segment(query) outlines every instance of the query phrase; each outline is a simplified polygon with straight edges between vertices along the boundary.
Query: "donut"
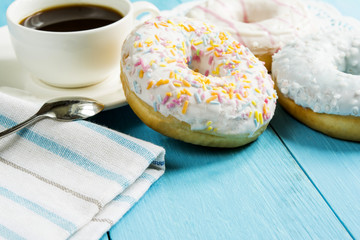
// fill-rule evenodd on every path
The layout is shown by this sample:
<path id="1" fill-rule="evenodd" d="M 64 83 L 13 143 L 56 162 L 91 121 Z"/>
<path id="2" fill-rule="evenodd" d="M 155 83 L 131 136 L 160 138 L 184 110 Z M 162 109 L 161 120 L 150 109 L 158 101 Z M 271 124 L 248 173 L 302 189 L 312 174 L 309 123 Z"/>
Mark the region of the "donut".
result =
<path id="1" fill-rule="evenodd" d="M 237 147 L 253 141 L 265 130 L 274 113 L 277 97 L 271 77 L 262 63 L 245 47 L 233 39 L 229 33 L 220 31 L 213 26 L 200 21 L 191 20 L 185 17 L 169 18 L 158 16 L 137 27 L 126 39 L 122 49 L 121 68 L 121 79 L 126 98 L 131 108 L 146 125 L 167 136 L 187 142 L 199 145 L 215 147 Z"/>
<path id="2" fill-rule="evenodd" d="M 186 14 L 187 17 L 210 21 L 220 27 L 232 34 L 238 41 L 250 49 L 260 60 L 265 62 L 265 65 L 269 71 L 271 70 L 272 56 L 277 51 L 287 42 L 296 37 L 305 35 L 317 31 L 314 27 L 313 16 L 308 10 L 307 6 L 300 0 L 229 0 L 225 1 L 215 0 L 206 0 L 189 10 Z"/>
<path id="3" fill-rule="evenodd" d="M 333 137 L 347 140 L 360 141 L 360 32 L 350 31 L 334 28 L 316 35 L 310 35 L 287 44 L 277 53 L 273 56 L 272 74 L 279 97 L 279 102 L 289 113 L 302 122 L 312 128 Z"/>

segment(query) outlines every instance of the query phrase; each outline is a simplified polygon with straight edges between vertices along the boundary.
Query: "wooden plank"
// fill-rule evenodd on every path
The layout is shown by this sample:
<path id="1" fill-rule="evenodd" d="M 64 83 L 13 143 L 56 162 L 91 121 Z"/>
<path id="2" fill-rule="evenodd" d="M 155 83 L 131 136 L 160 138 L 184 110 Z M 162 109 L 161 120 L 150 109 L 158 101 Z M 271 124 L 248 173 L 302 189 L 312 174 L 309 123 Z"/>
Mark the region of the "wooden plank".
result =
<path id="1" fill-rule="evenodd" d="M 253 239 L 351 239 L 339 221 L 275 134 L 270 127 L 256 142 L 241 148 L 233 149 L 214 149 L 196 146 L 180 142 L 166 137 L 146 127 L 133 113 L 127 105 L 119 109 L 104 112 L 91 120 L 105 125 L 130 135 L 153 142 L 166 148 L 166 173 L 151 188 L 145 195 L 110 231 L 110 239 Z"/>
<path id="2" fill-rule="evenodd" d="M 360 200 L 360 144 L 330 138 L 307 127 L 290 117 L 282 108 L 278 108 L 275 117 L 271 123 L 275 130 L 280 136 L 299 164 L 304 170 L 325 200 L 354 238 L 360 239 Z M 360 7 L 358 0 L 326 0 L 340 11 L 343 15 L 355 17 L 360 19 L 358 14 Z"/>
<path id="3" fill-rule="evenodd" d="M 356 238 L 360 238 L 360 147 L 359 143 L 343 141 L 328 137 L 309 128 L 297 121 L 287 114 L 282 108 L 278 107 L 275 117 L 271 123 L 296 160 L 306 173 L 322 195 L 325 200 L 352 234 Z"/>
<path id="4" fill-rule="evenodd" d="M 109 238 L 107 233 L 106 233 L 98 240 L 108 240 L 111 238 Z"/>

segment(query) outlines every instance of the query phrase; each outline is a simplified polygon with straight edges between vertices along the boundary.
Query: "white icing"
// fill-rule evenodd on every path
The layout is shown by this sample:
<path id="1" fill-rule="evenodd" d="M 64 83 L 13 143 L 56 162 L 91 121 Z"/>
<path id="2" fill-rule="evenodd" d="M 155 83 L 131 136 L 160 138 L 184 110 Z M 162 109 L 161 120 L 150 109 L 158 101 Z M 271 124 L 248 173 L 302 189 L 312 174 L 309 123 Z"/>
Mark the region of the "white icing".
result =
<path id="1" fill-rule="evenodd" d="M 190 10 L 187 14 L 188 17 L 195 18 L 212 22 L 218 26 L 222 27 L 240 41 L 244 43 L 255 55 L 267 54 L 268 53 L 273 54 L 287 42 L 295 37 L 304 35 L 316 31 L 312 23 L 313 18 L 303 1 L 299 0 L 228 0 L 224 1 L 216 0 L 207 0 Z"/>
<path id="2" fill-rule="evenodd" d="M 233 134 L 252 133 L 265 124 L 269 122 L 274 113 L 276 101 L 276 94 L 273 88 L 273 82 L 264 65 L 245 47 L 237 42 L 230 36 L 202 22 L 183 18 L 171 18 L 157 17 L 146 22 L 130 34 L 124 44 L 122 55 L 126 59 L 122 61 L 123 70 L 127 77 L 131 90 L 135 92 L 138 97 L 165 116 L 171 115 L 180 120 L 190 124 L 192 130 L 207 130 L 216 134 Z M 169 81 L 165 84 L 157 85 L 159 80 Z M 213 100 L 209 101 L 214 94 L 219 94 Z M 198 69 L 198 74 L 191 69 Z"/>
<path id="3" fill-rule="evenodd" d="M 329 31 L 323 32 L 315 36 L 308 36 L 304 38 L 295 40 L 282 48 L 283 49 L 273 56 L 272 73 L 282 94 L 295 101 L 298 105 L 312 109 L 314 112 L 331 114 L 360 116 L 359 110 L 360 104 L 360 46 L 356 43 L 360 41 L 360 32 L 347 31 L 343 29 L 339 30 L 333 28 Z"/>

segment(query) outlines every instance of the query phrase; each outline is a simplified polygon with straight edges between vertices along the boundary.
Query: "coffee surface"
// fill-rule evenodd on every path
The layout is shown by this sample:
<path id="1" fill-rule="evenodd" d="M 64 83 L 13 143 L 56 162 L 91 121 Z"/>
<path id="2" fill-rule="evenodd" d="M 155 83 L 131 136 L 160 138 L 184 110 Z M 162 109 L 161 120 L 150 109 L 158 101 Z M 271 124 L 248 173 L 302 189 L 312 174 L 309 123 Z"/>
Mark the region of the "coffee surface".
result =
<path id="1" fill-rule="evenodd" d="M 97 28 L 108 25 L 117 21 L 121 19 L 124 16 L 122 14 L 113 9 L 101 6 L 93 5 L 69 5 L 63 6 L 54 7 L 42 10 L 35 13 L 27 17 L 20 22 L 21 25 L 34 29 L 45 31 L 62 32 L 67 32 L 88 30 Z"/>

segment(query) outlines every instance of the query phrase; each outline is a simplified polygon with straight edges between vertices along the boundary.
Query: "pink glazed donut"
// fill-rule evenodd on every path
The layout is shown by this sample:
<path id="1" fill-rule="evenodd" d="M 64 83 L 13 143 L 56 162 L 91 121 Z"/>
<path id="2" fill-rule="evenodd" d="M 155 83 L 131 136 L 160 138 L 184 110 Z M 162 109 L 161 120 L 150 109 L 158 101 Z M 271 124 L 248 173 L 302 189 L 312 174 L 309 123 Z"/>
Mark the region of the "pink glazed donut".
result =
<path id="1" fill-rule="evenodd" d="M 313 32 L 317 28 L 314 28 L 313 17 L 304 3 L 300 0 L 228 0 L 224 1 L 218 0 L 207 0 L 194 7 L 187 12 L 186 16 L 197 19 L 209 21 L 230 33 L 241 43 L 250 49 L 260 60 L 265 62 L 265 65 L 270 72 L 271 69 L 272 55 L 280 49 L 288 41 L 300 36 Z"/>

